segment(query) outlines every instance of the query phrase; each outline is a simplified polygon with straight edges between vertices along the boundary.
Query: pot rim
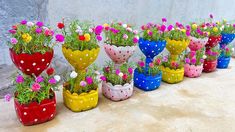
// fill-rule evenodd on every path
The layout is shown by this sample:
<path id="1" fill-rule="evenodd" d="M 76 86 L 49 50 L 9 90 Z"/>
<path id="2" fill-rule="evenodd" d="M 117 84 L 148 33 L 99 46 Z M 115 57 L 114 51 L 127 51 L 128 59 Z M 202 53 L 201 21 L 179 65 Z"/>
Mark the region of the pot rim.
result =
<path id="1" fill-rule="evenodd" d="M 126 46 L 117 46 L 113 44 L 105 43 L 104 42 L 104 46 L 107 45 L 108 45 L 117 49 L 124 48 L 136 48 L 137 46 L 138 45 Z"/>
<path id="2" fill-rule="evenodd" d="M 63 87 L 63 94 L 65 94 L 71 98 L 75 99 L 83 97 L 89 95 L 98 93 L 98 87 L 96 90 L 92 90 L 88 92 L 89 93 L 84 92 L 78 95 L 77 93 L 71 93 L 70 91 Z"/>
<path id="3" fill-rule="evenodd" d="M 73 50 L 64 46 L 65 45 L 62 45 L 62 49 L 65 49 L 69 51 L 70 52 L 86 52 L 86 51 L 90 52 L 95 50 L 99 50 L 100 48 L 100 46 L 98 44 L 99 47 L 90 49 L 86 49 L 81 51 L 82 50 Z"/>
<path id="4" fill-rule="evenodd" d="M 109 82 L 102 81 L 104 82 L 101 83 L 105 83 L 104 84 L 109 86 L 114 89 L 119 89 L 119 87 L 123 87 L 124 88 L 128 86 L 133 85 L 133 78 L 130 83 L 126 83 L 123 85 L 114 85 Z"/>
<path id="5" fill-rule="evenodd" d="M 54 53 L 54 49 L 50 47 L 49 46 L 50 49 L 43 54 L 40 52 L 35 52 L 31 54 L 27 53 L 21 53 L 17 54 L 13 49 L 14 48 L 9 48 L 9 51 L 15 55 L 25 55 L 32 56 L 36 54 L 46 55 L 44 54 L 49 53 L 55 54 Z"/>
<path id="6" fill-rule="evenodd" d="M 161 70 L 164 71 L 172 73 L 183 73 L 184 71 L 184 67 L 183 67 L 179 69 L 173 70 L 175 69 L 171 69 L 168 67 L 161 66 Z"/>

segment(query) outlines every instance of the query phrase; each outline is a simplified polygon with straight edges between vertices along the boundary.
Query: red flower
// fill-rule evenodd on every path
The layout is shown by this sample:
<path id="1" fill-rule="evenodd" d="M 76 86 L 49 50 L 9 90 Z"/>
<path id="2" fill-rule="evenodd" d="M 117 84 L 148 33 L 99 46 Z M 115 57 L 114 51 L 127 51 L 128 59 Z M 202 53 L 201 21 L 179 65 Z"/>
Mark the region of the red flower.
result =
<path id="1" fill-rule="evenodd" d="M 49 76 L 53 74 L 55 70 L 53 70 L 55 69 L 51 67 L 49 68 L 48 68 L 46 72 Z"/>
<path id="2" fill-rule="evenodd" d="M 15 25 L 13 25 L 12 28 L 13 29 L 17 30 L 17 26 Z"/>
<path id="3" fill-rule="evenodd" d="M 60 29 L 64 28 L 64 24 L 60 22 L 60 23 L 57 24 L 57 27 Z"/>
<path id="4" fill-rule="evenodd" d="M 86 40 L 85 39 L 84 35 L 80 35 L 79 37 L 78 35 L 78 39 L 82 41 Z"/>
<path id="5" fill-rule="evenodd" d="M 127 73 L 126 75 L 125 73 L 122 78 L 124 80 L 126 80 L 128 77 Z"/>

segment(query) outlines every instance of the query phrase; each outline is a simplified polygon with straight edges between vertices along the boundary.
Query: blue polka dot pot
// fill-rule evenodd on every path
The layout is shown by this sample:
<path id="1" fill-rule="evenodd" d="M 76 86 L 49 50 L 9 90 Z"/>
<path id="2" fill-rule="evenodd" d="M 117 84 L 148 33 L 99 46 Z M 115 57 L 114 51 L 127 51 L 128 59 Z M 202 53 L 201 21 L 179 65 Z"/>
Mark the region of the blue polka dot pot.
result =
<path id="1" fill-rule="evenodd" d="M 217 68 L 221 69 L 225 69 L 229 67 L 228 66 L 230 62 L 230 57 L 219 57 L 217 63 Z"/>
<path id="2" fill-rule="evenodd" d="M 154 76 L 147 76 L 142 73 L 139 73 L 137 69 L 134 72 L 134 86 L 140 89 L 145 91 L 149 91 L 157 89 L 160 85 L 161 84 L 162 74 L 158 74 Z"/>
<path id="3" fill-rule="evenodd" d="M 234 39 L 235 38 L 235 34 L 223 33 L 221 33 L 222 37 L 220 44 L 227 44 L 231 43 Z"/>

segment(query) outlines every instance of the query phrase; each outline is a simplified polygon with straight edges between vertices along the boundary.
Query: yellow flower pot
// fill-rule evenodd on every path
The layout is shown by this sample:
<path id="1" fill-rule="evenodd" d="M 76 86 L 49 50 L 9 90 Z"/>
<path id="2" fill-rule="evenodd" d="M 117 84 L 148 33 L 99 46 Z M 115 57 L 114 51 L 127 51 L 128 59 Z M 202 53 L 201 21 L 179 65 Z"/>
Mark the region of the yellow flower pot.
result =
<path id="1" fill-rule="evenodd" d="M 88 50 L 81 51 L 79 50 L 72 51 L 71 49 L 67 48 L 66 49 L 63 45 L 62 50 L 62 51 L 65 57 L 70 64 L 74 67 L 76 71 L 82 71 L 84 70 L 95 61 L 98 56 L 100 49 L 101 48 L 99 48 Z"/>
<path id="2" fill-rule="evenodd" d="M 179 41 L 168 39 L 166 39 L 167 41 L 166 47 L 167 49 L 170 53 L 173 58 L 173 60 L 176 60 L 177 56 L 181 54 L 187 47 L 188 46 L 190 41 L 187 39 L 188 40 Z"/>
<path id="3" fill-rule="evenodd" d="M 177 83 L 182 81 L 184 77 L 184 68 L 179 69 L 175 70 L 171 69 L 168 67 L 161 66 L 160 68 L 162 72 L 162 80 L 165 82 L 173 84 L 173 83 Z"/>
<path id="4" fill-rule="evenodd" d="M 79 95 L 76 93 L 71 94 L 69 90 L 66 90 L 64 87 L 63 89 L 63 98 L 65 106 L 69 108 L 70 110 L 74 112 L 78 112 L 88 110 L 93 108 L 97 106 L 98 100 L 98 87 L 96 90 L 92 90 L 88 93 L 83 93 Z"/>

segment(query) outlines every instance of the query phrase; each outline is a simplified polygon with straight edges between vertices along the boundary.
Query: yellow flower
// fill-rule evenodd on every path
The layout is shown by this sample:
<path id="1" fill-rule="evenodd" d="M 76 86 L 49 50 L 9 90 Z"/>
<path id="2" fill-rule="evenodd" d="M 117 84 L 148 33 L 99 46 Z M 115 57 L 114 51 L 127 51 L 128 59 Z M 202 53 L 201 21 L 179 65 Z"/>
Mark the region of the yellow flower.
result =
<path id="1" fill-rule="evenodd" d="M 218 25 L 220 25 L 220 22 L 218 21 L 215 23 Z"/>
<path id="2" fill-rule="evenodd" d="M 28 33 L 24 33 L 22 36 L 23 39 L 26 39 L 28 37 Z"/>
<path id="3" fill-rule="evenodd" d="M 106 23 L 102 25 L 105 27 L 109 27 L 109 24 Z"/>
<path id="4" fill-rule="evenodd" d="M 218 28 L 216 27 L 214 27 L 213 30 L 214 32 L 218 32 Z"/>
<path id="5" fill-rule="evenodd" d="M 29 43 L 32 39 L 32 37 L 30 35 L 25 39 L 23 40 L 27 43 Z"/>
<path id="6" fill-rule="evenodd" d="M 185 29 L 181 29 L 181 31 L 185 33 L 187 31 Z"/>
<path id="7" fill-rule="evenodd" d="M 86 33 L 85 35 L 84 33 L 85 41 L 90 41 L 90 34 Z"/>
<path id="8" fill-rule="evenodd" d="M 210 32 L 207 32 L 209 37 L 210 33 Z"/>
<path id="9" fill-rule="evenodd" d="M 226 23 L 228 21 L 225 19 L 223 19 L 223 22 Z"/>
<path id="10" fill-rule="evenodd" d="M 151 30 L 147 30 L 147 33 L 151 32 L 149 31 Z"/>
<path id="11" fill-rule="evenodd" d="M 192 24 L 192 28 L 195 29 L 197 29 L 197 24 Z"/>

